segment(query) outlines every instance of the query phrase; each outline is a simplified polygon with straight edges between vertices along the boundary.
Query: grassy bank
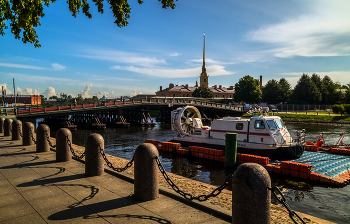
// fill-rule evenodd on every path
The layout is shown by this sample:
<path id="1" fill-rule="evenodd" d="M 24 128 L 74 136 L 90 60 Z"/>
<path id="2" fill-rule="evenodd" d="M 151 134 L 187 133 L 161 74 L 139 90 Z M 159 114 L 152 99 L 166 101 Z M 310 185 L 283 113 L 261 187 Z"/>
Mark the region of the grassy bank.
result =
<path id="1" fill-rule="evenodd" d="M 329 115 L 324 115 L 318 114 L 320 115 L 301 114 L 281 113 L 273 113 L 276 115 L 280 117 L 284 120 L 288 121 L 289 120 L 294 120 L 312 122 L 331 122 L 340 123 L 338 122 L 350 123 L 350 116 L 342 116 L 333 114 Z"/>

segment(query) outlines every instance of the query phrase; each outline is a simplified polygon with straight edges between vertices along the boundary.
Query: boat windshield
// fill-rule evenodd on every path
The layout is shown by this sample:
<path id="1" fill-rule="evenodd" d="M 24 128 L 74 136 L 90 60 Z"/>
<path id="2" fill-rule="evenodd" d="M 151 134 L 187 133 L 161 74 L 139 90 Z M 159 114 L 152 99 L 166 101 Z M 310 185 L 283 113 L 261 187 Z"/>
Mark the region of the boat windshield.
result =
<path id="1" fill-rule="evenodd" d="M 279 128 L 283 128 L 284 126 L 284 125 L 281 120 L 277 119 L 275 121 L 278 127 Z"/>
<path id="2" fill-rule="evenodd" d="M 277 129 L 277 127 L 276 123 L 272 120 L 267 120 L 268 125 L 270 129 Z"/>

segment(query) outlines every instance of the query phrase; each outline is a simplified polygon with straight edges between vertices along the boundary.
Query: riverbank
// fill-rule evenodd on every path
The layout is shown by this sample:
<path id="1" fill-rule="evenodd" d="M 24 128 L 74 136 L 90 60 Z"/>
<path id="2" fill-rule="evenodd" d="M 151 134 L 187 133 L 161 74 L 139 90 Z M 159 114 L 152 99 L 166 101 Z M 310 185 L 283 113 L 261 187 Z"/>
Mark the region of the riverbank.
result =
<path id="1" fill-rule="evenodd" d="M 331 113 L 327 114 L 323 113 L 316 114 L 316 112 L 311 113 L 299 112 L 280 112 L 276 113 L 269 113 L 270 117 L 272 115 L 281 117 L 284 122 L 295 123 L 304 123 L 325 124 L 333 124 L 346 125 L 350 125 L 350 116 L 348 115 L 342 115 Z"/>
<path id="2" fill-rule="evenodd" d="M 176 175 L 177 174 L 168 173 L 170 178 L 181 190 L 194 196 L 205 195 L 209 194 L 217 188 L 212 185 L 207 184 L 194 180 L 180 176 Z M 221 194 L 216 197 L 212 197 L 207 201 L 212 204 L 220 207 L 226 210 L 232 210 L 232 195 L 231 191 L 224 189 Z M 289 218 L 289 214 L 285 208 L 281 206 L 277 205 L 271 205 L 271 223 L 295 223 Z M 110 155 L 107 155 L 108 160 L 112 163 L 114 167 L 123 167 L 130 161 L 128 160 Z M 303 219 L 307 223 L 332 223 L 325 220 L 320 219 L 309 215 L 298 212 L 298 213 Z M 161 174 L 160 172 L 159 175 L 160 185 L 169 189 L 172 190 L 172 189 L 168 184 Z M 75 152 L 79 155 L 84 152 L 85 148 L 77 145 L 73 145 Z M 134 176 L 134 166 L 132 166 L 125 171 L 125 173 Z M 55 139 L 51 137 L 51 141 L 55 144 Z"/>

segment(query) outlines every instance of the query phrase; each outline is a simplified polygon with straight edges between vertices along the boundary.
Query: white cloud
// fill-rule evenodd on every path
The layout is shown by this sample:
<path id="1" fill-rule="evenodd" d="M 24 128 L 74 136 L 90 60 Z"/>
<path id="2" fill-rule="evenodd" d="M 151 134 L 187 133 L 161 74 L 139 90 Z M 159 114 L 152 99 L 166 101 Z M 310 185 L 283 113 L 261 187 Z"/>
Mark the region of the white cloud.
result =
<path id="1" fill-rule="evenodd" d="M 80 83 L 80 81 L 78 81 L 66 78 L 59 78 L 55 77 L 41 76 L 29 75 L 17 73 L 6 73 L 7 75 L 15 78 L 16 79 L 20 79 L 21 81 L 38 82 L 42 83 L 51 82 L 57 82 L 70 83 L 74 82 L 76 83 Z"/>
<path id="2" fill-rule="evenodd" d="M 124 67 L 118 66 L 114 66 L 113 69 L 117 69 L 130 71 L 148 75 L 157 77 L 166 78 L 180 78 L 197 77 L 200 75 L 201 71 L 201 67 L 186 69 L 177 69 L 155 68 L 143 68 L 131 66 Z M 224 66 L 218 65 L 212 65 L 214 66 L 209 66 L 207 67 L 207 71 L 209 76 L 214 76 L 229 75 L 234 73 L 227 71 L 226 71 Z"/>
<path id="3" fill-rule="evenodd" d="M 136 91 L 138 90 L 134 89 L 133 93 L 129 94 L 130 97 L 133 97 L 139 94 L 142 94 L 142 92 L 138 92 Z"/>
<path id="4" fill-rule="evenodd" d="M 181 55 L 180 53 L 176 52 L 173 53 L 168 56 L 172 57 L 175 57 Z"/>
<path id="5" fill-rule="evenodd" d="M 119 51 L 99 50 L 92 50 L 81 55 L 77 55 L 77 56 L 95 59 L 111 61 L 121 63 L 135 64 L 141 66 L 146 66 L 146 67 L 155 65 L 156 64 L 166 64 L 166 63 L 165 59 L 159 59 L 154 57 L 144 56 L 140 56 L 139 54 L 128 52 Z"/>
<path id="6" fill-rule="evenodd" d="M 92 86 L 93 85 L 90 84 L 86 85 L 86 86 L 84 90 L 80 92 L 83 98 L 90 98 L 89 92 Z"/>
<path id="7" fill-rule="evenodd" d="M 67 67 L 62 65 L 61 65 L 57 63 L 53 63 L 52 65 L 53 69 L 58 70 L 63 70 Z"/>
<path id="8" fill-rule="evenodd" d="M 33 91 L 32 88 L 27 88 L 23 90 L 21 88 L 17 87 L 16 92 L 16 94 L 23 95 L 40 95 L 40 93 L 39 89 L 35 89 L 33 93 Z"/>
<path id="9" fill-rule="evenodd" d="M 46 68 L 43 67 L 34 66 L 28 65 L 19 64 L 7 63 L 0 63 L 0 66 L 5 67 L 19 68 L 28 69 L 42 70 Z"/>
<path id="10" fill-rule="evenodd" d="M 346 0 L 335 0 L 331 1 L 321 0 L 313 3 L 312 8 L 307 15 L 303 15 L 296 18 L 291 18 L 283 22 L 262 27 L 259 29 L 248 33 L 247 38 L 250 40 L 272 44 L 273 48 L 271 51 L 276 57 L 309 56 L 340 56 L 349 55 L 350 47 L 350 19 L 349 15 L 350 2 Z"/>
<path id="11" fill-rule="evenodd" d="M 5 82 L 4 84 L 0 84 L 0 86 L 1 90 L 0 91 L 5 90 L 4 91 L 6 90 L 6 95 L 13 94 L 13 92 L 11 90 L 7 89 L 7 85 Z M 2 95 L 2 92 L 1 93 Z"/>
<path id="12" fill-rule="evenodd" d="M 99 99 L 103 97 L 107 98 L 108 99 L 114 99 L 119 97 L 114 93 L 114 91 L 109 92 L 111 93 L 105 92 L 99 92 L 95 94 Z"/>
<path id="13" fill-rule="evenodd" d="M 55 94 L 55 89 L 52 87 L 48 87 L 45 91 L 43 95 L 48 99 L 49 99 L 49 97 L 53 96 L 57 96 L 56 92 Z"/>

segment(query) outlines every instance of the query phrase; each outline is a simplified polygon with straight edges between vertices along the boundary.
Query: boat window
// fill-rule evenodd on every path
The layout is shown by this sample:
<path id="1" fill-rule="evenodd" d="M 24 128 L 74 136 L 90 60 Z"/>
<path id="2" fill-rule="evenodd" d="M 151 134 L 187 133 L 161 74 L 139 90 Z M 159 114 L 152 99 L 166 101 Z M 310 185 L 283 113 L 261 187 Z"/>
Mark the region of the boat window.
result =
<path id="1" fill-rule="evenodd" d="M 273 120 L 267 120 L 267 123 L 270 129 L 277 129 L 277 125 L 276 124 Z"/>
<path id="2" fill-rule="evenodd" d="M 264 129 L 265 127 L 263 120 L 256 120 L 255 123 L 254 127 L 256 128 L 254 129 Z"/>
<path id="3" fill-rule="evenodd" d="M 243 123 L 236 123 L 236 130 L 243 130 Z"/>
<path id="4" fill-rule="evenodd" d="M 277 119 L 276 121 L 275 119 L 276 125 L 277 123 L 278 128 L 283 128 L 284 126 L 284 125 L 281 120 Z"/>

